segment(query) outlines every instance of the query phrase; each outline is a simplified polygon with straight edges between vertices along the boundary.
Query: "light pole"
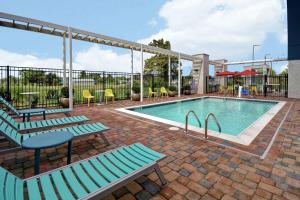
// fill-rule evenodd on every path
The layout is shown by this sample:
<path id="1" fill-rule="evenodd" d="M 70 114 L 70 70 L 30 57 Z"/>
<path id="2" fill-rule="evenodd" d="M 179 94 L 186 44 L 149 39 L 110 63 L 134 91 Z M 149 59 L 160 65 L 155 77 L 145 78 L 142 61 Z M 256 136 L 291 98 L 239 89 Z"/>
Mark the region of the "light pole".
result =
<path id="1" fill-rule="evenodd" d="M 264 57 L 265 63 L 266 66 L 266 62 L 267 56 L 268 56 L 272 55 L 269 53 L 267 55 L 266 53 Z"/>
<path id="2" fill-rule="evenodd" d="M 265 54 L 264 59 L 265 60 L 263 68 L 263 75 L 265 75 L 265 70 L 266 72 L 265 68 L 267 64 L 266 63 L 267 56 L 268 56 L 272 55 L 268 53 L 269 54 Z M 271 65 L 272 65 L 272 64 L 271 63 Z"/>
<path id="3" fill-rule="evenodd" d="M 252 57 L 252 61 L 253 61 L 251 69 L 254 65 L 254 59 L 255 59 L 254 55 L 255 47 L 261 46 L 259 45 L 254 44 L 253 46 Z"/>

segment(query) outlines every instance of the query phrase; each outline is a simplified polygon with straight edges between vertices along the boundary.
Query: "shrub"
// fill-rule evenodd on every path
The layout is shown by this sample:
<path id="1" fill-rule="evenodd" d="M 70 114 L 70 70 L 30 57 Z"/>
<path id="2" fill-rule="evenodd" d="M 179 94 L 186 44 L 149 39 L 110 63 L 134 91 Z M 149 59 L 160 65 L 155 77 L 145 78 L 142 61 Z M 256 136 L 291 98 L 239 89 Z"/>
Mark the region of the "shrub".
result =
<path id="1" fill-rule="evenodd" d="M 138 94 L 140 93 L 140 87 L 136 85 L 135 84 L 132 88 L 133 93 Z"/>
<path id="2" fill-rule="evenodd" d="M 175 85 L 171 85 L 170 87 L 169 85 L 169 90 L 172 91 L 177 91 L 177 87 Z"/>
<path id="3" fill-rule="evenodd" d="M 0 96 L 4 98 L 6 97 L 6 92 L 4 88 L 2 86 L 0 89 Z"/>
<path id="4" fill-rule="evenodd" d="M 185 85 L 184 88 L 184 90 L 191 90 L 191 86 L 189 85 Z"/>
<path id="5" fill-rule="evenodd" d="M 69 87 L 65 87 L 67 86 L 61 88 L 61 97 L 64 98 L 69 98 Z"/>
<path id="6" fill-rule="evenodd" d="M 46 96 L 46 99 L 58 99 L 59 97 L 58 90 L 53 89 L 49 89 Z"/>
<path id="7" fill-rule="evenodd" d="M 32 108 L 36 108 L 38 104 L 38 101 L 39 99 L 37 95 L 33 95 L 32 97 L 31 106 Z"/>

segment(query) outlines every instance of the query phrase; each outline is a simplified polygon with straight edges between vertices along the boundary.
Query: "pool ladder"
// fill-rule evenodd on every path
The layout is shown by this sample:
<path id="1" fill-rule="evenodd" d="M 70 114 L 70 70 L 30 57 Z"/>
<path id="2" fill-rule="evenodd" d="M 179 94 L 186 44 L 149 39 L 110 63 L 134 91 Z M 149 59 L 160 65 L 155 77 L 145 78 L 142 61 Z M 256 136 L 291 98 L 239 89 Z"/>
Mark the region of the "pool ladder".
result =
<path id="1" fill-rule="evenodd" d="M 197 120 L 200 128 L 202 126 L 200 121 L 196 113 L 192 110 L 191 110 L 189 111 L 188 111 L 186 115 L 185 126 L 185 131 L 187 134 L 188 130 L 188 124 L 189 114 L 192 113 L 193 113 L 194 116 Z"/>
<path id="2" fill-rule="evenodd" d="M 213 113 L 209 113 L 209 115 L 208 113 L 205 119 L 205 138 L 206 140 L 208 136 L 207 131 L 208 133 L 208 120 L 210 116 L 212 116 L 214 120 L 218 127 L 220 133 L 221 131 L 221 127 L 217 119 Z M 188 124 L 189 114 L 192 113 L 193 113 L 193 114 L 197 120 L 200 128 L 202 126 L 200 121 L 196 113 L 192 110 L 191 110 L 189 111 L 188 111 L 186 115 L 185 126 L 185 131 L 187 134 L 188 130 Z"/>
<path id="3" fill-rule="evenodd" d="M 208 133 L 207 135 L 208 129 L 208 120 L 210 116 L 212 116 L 214 120 L 218 127 L 220 133 L 221 131 L 221 127 L 217 119 L 213 113 L 209 113 L 209 115 L 208 113 L 205 119 L 205 137 L 207 140 Z"/>

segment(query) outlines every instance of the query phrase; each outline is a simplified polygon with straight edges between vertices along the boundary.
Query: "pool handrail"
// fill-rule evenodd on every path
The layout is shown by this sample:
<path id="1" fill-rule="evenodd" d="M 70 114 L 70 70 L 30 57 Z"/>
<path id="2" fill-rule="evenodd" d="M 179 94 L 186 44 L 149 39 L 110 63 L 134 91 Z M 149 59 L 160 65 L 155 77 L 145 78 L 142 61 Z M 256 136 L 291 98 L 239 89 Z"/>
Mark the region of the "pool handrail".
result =
<path id="1" fill-rule="evenodd" d="M 207 139 L 207 137 L 208 133 L 207 135 L 208 129 L 208 120 L 210 116 L 212 116 L 214 120 L 218 127 L 220 134 L 221 132 L 221 127 L 216 117 L 213 113 L 208 113 L 205 119 L 205 139 Z"/>
<path id="2" fill-rule="evenodd" d="M 185 131 L 187 134 L 188 130 L 188 118 L 190 113 L 193 113 L 199 124 L 199 128 L 200 127 L 202 126 L 200 120 L 197 115 L 193 110 L 189 110 L 191 111 L 188 111 L 186 115 L 185 126 Z"/>

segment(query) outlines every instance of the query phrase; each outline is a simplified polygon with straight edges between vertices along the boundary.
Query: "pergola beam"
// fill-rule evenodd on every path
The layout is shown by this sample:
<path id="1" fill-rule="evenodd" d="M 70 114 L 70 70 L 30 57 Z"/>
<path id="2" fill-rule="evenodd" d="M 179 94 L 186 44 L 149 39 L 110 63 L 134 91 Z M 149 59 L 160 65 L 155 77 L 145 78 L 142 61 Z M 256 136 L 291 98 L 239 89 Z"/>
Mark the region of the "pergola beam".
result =
<path id="1" fill-rule="evenodd" d="M 273 59 L 266 59 L 256 60 L 252 61 L 254 60 L 243 61 L 229 62 L 222 64 L 225 65 L 232 65 L 247 64 L 257 63 L 270 62 L 277 62 L 284 61 L 288 61 L 288 59 L 286 58 L 277 58 Z"/>
<path id="2" fill-rule="evenodd" d="M 63 36 L 65 32 L 68 32 L 68 27 L 44 21 L 33 19 L 1 12 L 0 13 L 0 26 L 20 29 L 29 31 L 38 32 L 61 37 Z M 141 43 L 133 42 L 121 39 L 108 36 L 79 29 L 71 27 L 73 33 L 72 38 L 74 39 L 86 41 L 86 37 L 94 37 L 98 40 L 88 41 L 91 42 L 105 44 L 111 46 L 119 47 L 129 49 L 141 50 Z M 167 56 L 176 57 L 180 53 L 174 51 L 160 48 L 147 45 L 143 45 L 143 52 L 167 55 Z M 185 60 L 193 61 L 195 59 L 194 56 L 182 53 L 181 54 L 181 58 Z M 78 36 L 79 35 L 87 35 L 83 38 Z M 104 40 L 104 42 L 99 42 L 99 40 L 102 41 Z M 68 37 L 68 34 L 65 35 Z"/>
<path id="3" fill-rule="evenodd" d="M 254 60 L 242 61 L 236 61 L 223 63 L 218 61 L 212 60 L 209 61 L 209 64 L 216 65 L 232 65 L 249 64 L 255 63 L 270 62 L 275 62 L 288 61 L 288 59 L 286 58 L 275 58 L 273 59 L 264 59 L 256 60 L 252 61 Z"/>

